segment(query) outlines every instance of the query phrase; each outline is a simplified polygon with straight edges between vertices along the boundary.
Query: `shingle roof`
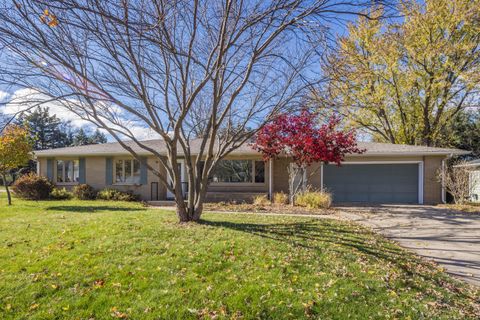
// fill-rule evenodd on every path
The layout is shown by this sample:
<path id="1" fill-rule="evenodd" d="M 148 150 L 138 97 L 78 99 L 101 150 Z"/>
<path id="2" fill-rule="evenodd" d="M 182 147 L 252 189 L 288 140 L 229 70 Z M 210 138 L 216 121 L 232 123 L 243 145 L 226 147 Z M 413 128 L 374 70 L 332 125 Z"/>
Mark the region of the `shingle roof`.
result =
<path id="1" fill-rule="evenodd" d="M 456 149 L 417 146 L 383 143 L 363 142 L 359 142 L 358 145 L 361 149 L 367 149 L 363 155 L 434 155 L 467 154 L 470 152 L 464 150 Z M 45 150 L 35 152 L 35 156 L 39 157 L 58 156 L 85 156 L 118 155 L 124 155 L 129 154 L 118 142 L 111 143 L 69 147 Z M 163 140 L 158 139 L 154 140 L 141 141 L 147 146 L 156 150 L 162 154 L 166 154 L 167 150 Z M 258 154 L 252 149 L 248 143 L 243 145 L 231 153 L 234 154 Z M 146 155 L 150 153 L 140 148 L 134 141 L 128 141 L 124 143 L 139 154 Z M 193 154 L 197 153 L 200 147 L 201 139 L 196 139 L 191 141 L 191 149 Z"/>
<path id="2" fill-rule="evenodd" d="M 444 155 L 457 154 L 455 155 L 468 154 L 471 152 L 465 150 L 449 148 L 430 147 L 424 146 L 419 146 L 399 144 L 382 143 L 368 142 L 358 142 L 358 146 L 361 148 L 366 149 L 366 154 L 392 154 L 399 155 L 404 154 L 427 155 L 435 154 Z"/>

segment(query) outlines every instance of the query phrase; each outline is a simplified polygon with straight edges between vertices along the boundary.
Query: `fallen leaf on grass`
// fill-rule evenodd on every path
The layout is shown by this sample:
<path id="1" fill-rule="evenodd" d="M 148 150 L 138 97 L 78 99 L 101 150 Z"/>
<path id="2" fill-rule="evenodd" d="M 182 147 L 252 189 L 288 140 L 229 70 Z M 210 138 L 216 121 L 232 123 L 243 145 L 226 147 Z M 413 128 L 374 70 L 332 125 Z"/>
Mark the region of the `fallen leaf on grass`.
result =
<path id="1" fill-rule="evenodd" d="M 94 281 L 94 287 L 96 288 L 100 288 L 104 286 L 105 284 L 105 280 L 101 279 L 98 279 Z"/>
<path id="2" fill-rule="evenodd" d="M 117 318 L 121 319 L 125 319 L 129 317 L 128 316 L 126 313 L 118 311 L 116 307 L 112 307 L 111 310 L 111 316 Z"/>
<path id="3" fill-rule="evenodd" d="M 39 306 L 39 304 L 37 303 L 35 303 L 31 305 L 29 309 L 30 310 L 34 310 L 38 308 Z"/>

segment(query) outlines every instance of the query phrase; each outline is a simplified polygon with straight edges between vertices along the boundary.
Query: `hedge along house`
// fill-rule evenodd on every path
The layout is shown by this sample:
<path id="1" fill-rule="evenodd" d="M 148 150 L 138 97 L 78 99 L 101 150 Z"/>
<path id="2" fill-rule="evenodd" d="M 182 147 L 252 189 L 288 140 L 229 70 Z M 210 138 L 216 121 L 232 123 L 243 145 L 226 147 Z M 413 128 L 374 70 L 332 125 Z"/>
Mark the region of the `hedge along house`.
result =
<path id="1" fill-rule="evenodd" d="M 332 193 L 334 202 L 339 203 L 394 203 L 433 204 L 443 202 L 446 194 L 436 176 L 445 164 L 445 159 L 450 156 L 469 153 L 462 150 L 415 146 L 360 142 L 358 147 L 366 149 L 366 153 L 347 156 L 341 166 L 318 163 L 307 169 L 308 185 L 318 189 L 325 189 Z M 38 174 L 45 176 L 59 187 L 69 188 L 77 184 L 86 183 L 97 189 L 113 188 L 138 194 L 143 201 L 173 200 L 173 196 L 154 174 L 147 169 L 146 162 L 165 174 L 166 170 L 156 158 L 149 154 L 132 142 L 127 142 L 141 157 L 140 161 L 136 160 L 118 143 L 110 143 L 45 150 L 35 152 Z M 288 166 L 292 164 L 289 158 L 280 158 L 267 162 L 262 161 L 261 155 L 252 149 L 247 143 L 219 162 L 211 178 L 206 201 L 250 201 L 254 195 L 265 194 L 271 197 L 273 193 L 282 191 L 288 194 Z M 166 154 L 166 148 L 162 140 L 151 140 L 143 143 Z M 185 170 L 184 163 L 180 159 L 179 164 L 183 177 Z M 192 155 L 199 143 L 192 141 Z M 188 187 L 185 182 L 184 187 L 185 193 Z"/>

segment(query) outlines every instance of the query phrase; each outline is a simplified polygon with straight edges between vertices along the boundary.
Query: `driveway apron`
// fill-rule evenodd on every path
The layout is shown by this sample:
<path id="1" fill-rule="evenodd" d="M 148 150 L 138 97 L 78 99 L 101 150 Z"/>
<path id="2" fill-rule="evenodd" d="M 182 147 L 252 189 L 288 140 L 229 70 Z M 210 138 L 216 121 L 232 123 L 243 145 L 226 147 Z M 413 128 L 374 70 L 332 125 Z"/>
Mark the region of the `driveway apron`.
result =
<path id="1" fill-rule="evenodd" d="M 480 286 L 480 214 L 465 213 L 432 206 L 398 205 L 400 206 L 391 206 L 355 207 L 349 206 L 340 207 L 341 215 L 345 218 L 358 222 L 371 228 L 398 242 L 401 246 L 414 251 L 424 257 L 432 259 L 444 267 L 447 272 L 466 281 Z"/>

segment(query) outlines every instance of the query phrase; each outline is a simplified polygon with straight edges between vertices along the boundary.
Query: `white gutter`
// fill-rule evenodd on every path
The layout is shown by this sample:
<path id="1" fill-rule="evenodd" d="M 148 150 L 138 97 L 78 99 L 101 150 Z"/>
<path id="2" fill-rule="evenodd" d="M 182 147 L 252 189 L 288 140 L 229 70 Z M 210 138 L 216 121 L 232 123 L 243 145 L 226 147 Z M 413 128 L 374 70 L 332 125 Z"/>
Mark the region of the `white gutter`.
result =
<path id="1" fill-rule="evenodd" d="M 322 162 L 320 168 L 321 182 L 320 189 L 322 193 L 324 190 L 324 162 Z"/>
<path id="2" fill-rule="evenodd" d="M 480 167 L 480 163 L 476 162 L 478 163 L 469 163 L 456 165 L 453 167 Z"/>
<path id="3" fill-rule="evenodd" d="M 441 180 L 441 199 L 442 203 L 446 204 L 446 194 L 445 181 L 445 177 L 446 159 L 442 159 L 441 166 L 442 173 Z M 451 157 L 451 156 L 452 155 L 448 156 Z M 448 157 L 447 158 L 448 160 Z"/>
<path id="4" fill-rule="evenodd" d="M 269 161 L 269 197 L 270 201 L 273 201 L 273 161 L 271 158 Z"/>
<path id="5" fill-rule="evenodd" d="M 71 153 L 67 152 L 65 153 L 46 153 L 34 154 L 33 157 L 35 159 L 39 158 L 56 157 L 86 157 L 113 156 L 111 157 L 120 156 L 129 156 L 132 154 L 128 152 L 121 152 L 99 153 Z M 379 156 L 398 157 L 398 158 L 410 156 L 419 156 L 417 157 L 426 156 L 448 156 L 452 154 L 444 153 L 436 153 L 429 152 L 431 153 L 378 153 L 355 155 L 347 155 L 347 157 L 351 159 L 358 158 L 365 158 Z M 258 153 L 230 153 L 229 156 L 262 156 Z M 148 152 L 136 152 L 140 156 L 153 156 L 153 154 Z M 471 165 L 464 165 L 467 166 L 480 166 L 479 164 L 473 164 Z M 454 153 L 457 155 L 469 154 L 467 153 Z M 182 153 L 177 156 L 184 156 Z M 166 155 L 166 153 L 161 153 L 161 155 Z"/>

